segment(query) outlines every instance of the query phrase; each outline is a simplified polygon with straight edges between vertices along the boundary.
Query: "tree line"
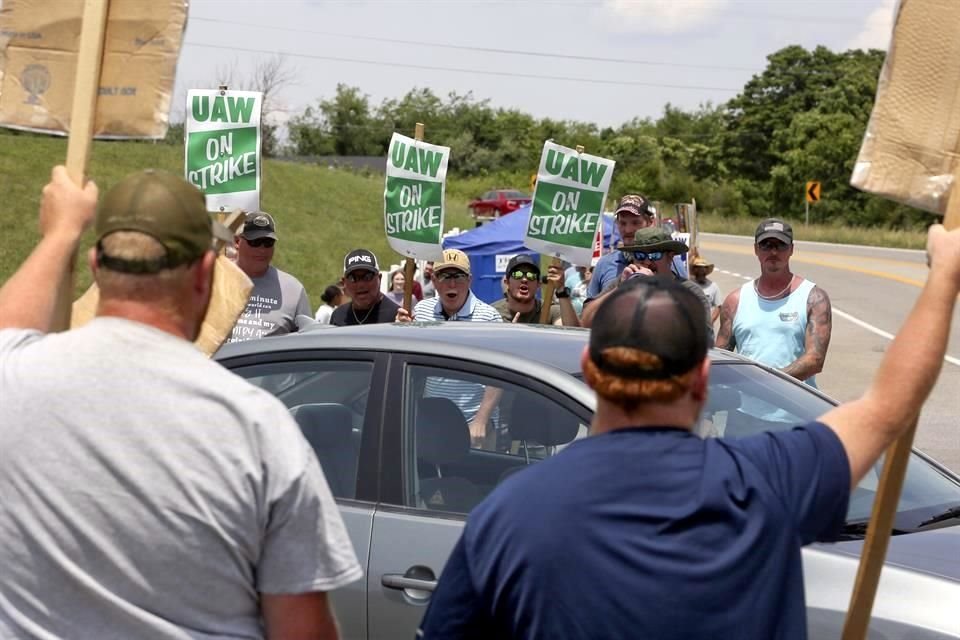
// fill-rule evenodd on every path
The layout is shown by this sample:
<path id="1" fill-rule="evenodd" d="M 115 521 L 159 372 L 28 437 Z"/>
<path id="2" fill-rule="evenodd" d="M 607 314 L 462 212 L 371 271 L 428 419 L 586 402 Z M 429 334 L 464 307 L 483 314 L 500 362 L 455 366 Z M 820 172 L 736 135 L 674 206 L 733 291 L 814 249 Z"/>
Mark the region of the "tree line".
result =
<path id="1" fill-rule="evenodd" d="M 617 160 L 611 196 L 637 191 L 664 202 L 683 202 L 695 197 L 701 210 L 728 216 L 803 215 L 805 182 L 813 179 L 822 183 L 822 200 L 811 208 L 811 222 L 837 221 L 847 225 L 921 228 L 931 221 L 927 213 L 859 192 L 848 184 L 872 108 L 884 52 L 879 50 L 834 52 L 822 46 L 811 50 L 791 45 L 768 56 L 765 70 L 751 78 L 736 97 L 720 105 L 706 104 L 689 111 L 668 104 L 659 118 L 634 118 L 620 126 L 602 128 L 592 123 L 536 117 L 515 109 L 498 108 L 469 94 L 438 96 L 428 89 L 416 87 L 400 99 L 386 99 L 376 106 L 358 86 L 338 85 L 335 96 L 322 98 L 288 121 L 289 139 L 285 147 L 267 145 L 273 151 L 296 156 L 385 156 L 393 131 L 412 133 L 416 122 L 427 122 L 427 140 L 451 148 L 450 171 L 453 176 L 488 177 L 492 187 L 525 187 L 538 164 L 543 143 L 547 138 L 568 146 L 583 145 L 591 153 Z"/>

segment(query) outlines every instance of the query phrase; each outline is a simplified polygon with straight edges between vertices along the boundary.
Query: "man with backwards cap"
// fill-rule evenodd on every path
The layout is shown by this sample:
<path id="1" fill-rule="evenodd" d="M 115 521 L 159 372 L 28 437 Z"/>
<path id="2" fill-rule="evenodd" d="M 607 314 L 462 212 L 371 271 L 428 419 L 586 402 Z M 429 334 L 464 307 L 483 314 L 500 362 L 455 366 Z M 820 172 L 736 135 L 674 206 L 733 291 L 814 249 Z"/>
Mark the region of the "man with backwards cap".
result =
<path id="1" fill-rule="evenodd" d="M 830 410 L 817 421 L 789 430 L 736 439 L 701 439 L 691 431 L 706 401 L 710 363 L 701 301 L 680 283 L 645 277 L 632 279 L 600 304 L 581 362 L 585 381 L 598 395 L 590 437 L 574 441 L 561 452 L 508 478 L 471 512 L 432 597 L 418 636 L 426 640 L 446 638 L 654 638 L 661 640 L 696 638 L 806 639 L 807 634 L 800 546 L 835 539 L 844 523 L 849 494 L 885 450 L 915 420 L 941 369 L 960 282 L 960 229 L 948 233 L 936 224 L 928 234 L 929 278 L 913 310 L 891 344 L 870 387 L 861 398 Z"/>
<path id="2" fill-rule="evenodd" d="M 826 292 L 814 283 L 791 272 L 789 261 L 794 249 L 792 227 L 782 219 L 770 218 L 761 222 L 756 229 L 754 250 L 762 268 L 760 277 L 731 292 L 722 303 L 717 347 L 735 351 L 769 366 L 775 367 L 816 388 L 815 375 L 823 369 L 832 331 L 832 307 Z"/>
<path id="3" fill-rule="evenodd" d="M 270 214 L 261 211 L 246 213 L 243 229 L 236 239 L 237 266 L 252 280 L 254 287 L 250 294 L 246 308 L 239 318 L 228 342 L 236 342 L 296 332 L 299 327 L 314 320 L 306 292 L 300 281 L 290 274 L 272 266 L 277 238 L 275 221 Z"/>
<path id="4" fill-rule="evenodd" d="M 211 296 L 215 255 L 211 248 L 213 230 L 202 193 L 175 175 L 145 170 L 123 180 L 103 197 L 94 223 L 97 240 L 87 258 L 100 292 L 96 317 L 81 328 L 51 335 L 57 289 L 67 284 L 82 233 L 94 220 L 96 186 L 75 186 L 61 166 L 43 192 L 40 216 L 42 240 L 0 291 L 0 491 L 0 637 L 172 638 L 177 637 L 337 637 L 326 593 L 363 576 L 316 457 L 282 402 L 206 358 L 194 345 Z"/>
<path id="5" fill-rule="evenodd" d="M 346 326 L 394 322 L 399 305 L 381 292 L 381 275 L 377 258 L 371 251 L 364 249 L 357 249 L 348 253 L 344 258 L 343 282 L 345 290 L 351 301 L 338 307 L 334 311 L 331 317 L 331 324 L 337 326 Z"/>

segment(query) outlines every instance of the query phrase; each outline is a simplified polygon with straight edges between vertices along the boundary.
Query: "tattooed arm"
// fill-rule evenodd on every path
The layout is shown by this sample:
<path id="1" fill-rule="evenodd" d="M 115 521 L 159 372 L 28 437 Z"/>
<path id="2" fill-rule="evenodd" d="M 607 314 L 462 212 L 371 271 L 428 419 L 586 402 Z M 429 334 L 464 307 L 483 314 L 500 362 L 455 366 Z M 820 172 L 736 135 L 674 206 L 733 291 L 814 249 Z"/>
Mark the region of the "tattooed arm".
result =
<path id="1" fill-rule="evenodd" d="M 825 291 L 818 287 L 814 287 L 809 294 L 807 304 L 807 323 L 805 335 L 805 351 L 797 360 L 783 368 L 784 372 L 800 380 L 805 380 L 822 371 L 831 336 L 832 324 L 832 311 L 830 301 Z"/>
<path id="2" fill-rule="evenodd" d="M 736 342 L 733 333 L 733 320 L 736 314 L 739 302 L 740 289 L 736 288 L 725 299 L 720 309 L 720 326 L 716 338 L 715 347 L 732 351 L 736 349 Z"/>

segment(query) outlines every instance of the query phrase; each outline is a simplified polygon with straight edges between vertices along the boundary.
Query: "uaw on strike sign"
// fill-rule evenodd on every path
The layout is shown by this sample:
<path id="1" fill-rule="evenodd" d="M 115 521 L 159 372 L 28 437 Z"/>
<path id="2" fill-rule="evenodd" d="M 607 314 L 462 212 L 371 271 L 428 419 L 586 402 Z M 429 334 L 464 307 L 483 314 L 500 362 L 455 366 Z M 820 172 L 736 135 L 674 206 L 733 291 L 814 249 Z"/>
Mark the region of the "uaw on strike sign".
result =
<path id="1" fill-rule="evenodd" d="M 206 195 L 207 209 L 213 211 L 227 211 L 237 208 L 247 211 L 259 211 L 261 136 L 260 130 L 262 94 L 258 92 L 215 90 L 190 90 L 187 96 L 187 113 L 185 139 L 185 177 Z"/>
<path id="2" fill-rule="evenodd" d="M 611 180 L 615 161 L 590 155 L 547 141 L 544 146 L 537 178 L 537 184 L 524 244 L 532 250 L 566 260 L 577 265 L 589 265 L 594 251 L 594 241 L 601 221 L 602 211 Z"/>
<path id="3" fill-rule="evenodd" d="M 386 167 L 386 181 L 384 195 L 384 220 L 387 239 L 393 249 L 406 257 L 427 260 L 439 259 L 441 254 L 441 236 L 443 228 L 445 180 L 450 152 L 449 148 L 429 144 L 394 133 L 390 143 Z"/>

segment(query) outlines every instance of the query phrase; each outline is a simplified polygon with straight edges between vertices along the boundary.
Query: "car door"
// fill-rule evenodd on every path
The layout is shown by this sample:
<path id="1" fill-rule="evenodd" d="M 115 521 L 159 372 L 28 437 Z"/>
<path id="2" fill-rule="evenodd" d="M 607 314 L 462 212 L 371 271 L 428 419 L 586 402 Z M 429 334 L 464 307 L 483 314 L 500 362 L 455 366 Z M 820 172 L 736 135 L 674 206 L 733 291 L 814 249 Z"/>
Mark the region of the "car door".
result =
<path id="1" fill-rule="evenodd" d="M 224 361 L 224 365 L 253 384 L 271 392 L 289 408 L 317 455 L 339 508 L 357 557 L 364 569 L 365 578 L 332 593 L 331 601 L 344 638 L 367 638 L 367 588 L 370 535 L 378 494 L 378 470 L 380 427 L 383 410 L 383 391 L 387 357 L 381 354 L 350 351 L 311 351 L 313 352 L 262 354 Z"/>
<path id="2" fill-rule="evenodd" d="M 384 422 L 380 505 L 374 517 L 369 566 L 369 638 L 413 638 L 447 558 L 461 533 L 468 511 L 503 480 L 563 448 L 571 440 L 586 436 L 591 412 L 555 389 L 523 375 L 493 367 L 436 357 L 395 355 L 390 370 L 386 403 L 391 409 Z M 467 427 L 477 397 L 482 397 L 489 389 L 498 394 L 485 439 L 471 439 Z M 556 429 L 543 429 L 544 424 L 555 425 Z"/>

